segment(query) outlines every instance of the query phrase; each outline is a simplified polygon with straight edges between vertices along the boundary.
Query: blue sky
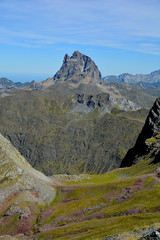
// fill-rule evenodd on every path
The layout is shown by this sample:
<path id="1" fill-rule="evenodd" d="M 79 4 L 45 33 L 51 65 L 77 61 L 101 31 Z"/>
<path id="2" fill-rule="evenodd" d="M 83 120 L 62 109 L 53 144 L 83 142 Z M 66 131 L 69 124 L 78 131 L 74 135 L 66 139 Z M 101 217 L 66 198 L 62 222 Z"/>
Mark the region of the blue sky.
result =
<path id="1" fill-rule="evenodd" d="M 124 72 L 128 72 L 133 74 L 140 73 L 149 73 L 160 68 L 160 0 L 0 0 L 0 77 L 4 76 L 16 81 L 30 81 L 34 79 L 37 81 L 43 80 L 54 75 L 59 69 L 62 63 L 64 54 L 67 53 L 70 55 L 77 49 L 84 54 L 90 56 L 95 62 L 101 71 L 103 76 L 113 74 L 117 75 Z"/>

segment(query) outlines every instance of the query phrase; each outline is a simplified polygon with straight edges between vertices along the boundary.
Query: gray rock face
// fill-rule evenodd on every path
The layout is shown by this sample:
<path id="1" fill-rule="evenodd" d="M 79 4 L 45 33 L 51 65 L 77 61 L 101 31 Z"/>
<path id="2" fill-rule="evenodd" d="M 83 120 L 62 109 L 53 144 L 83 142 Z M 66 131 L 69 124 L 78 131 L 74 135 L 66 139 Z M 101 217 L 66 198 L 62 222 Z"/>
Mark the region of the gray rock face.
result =
<path id="1" fill-rule="evenodd" d="M 62 66 L 58 72 L 57 72 L 53 78 L 53 79 L 55 82 L 66 81 L 71 81 L 76 84 L 76 83 L 83 82 L 89 83 L 90 82 L 94 83 L 99 83 L 102 81 L 102 77 L 100 72 L 95 64 L 91 59 L 91 58 L 87 56 L 82 54 L 78 51 L 75 51 L 71 57 L 68 57 L 70 56 L 66 54 L 64 57 L 64 58 Z"/>
<path id="2" fill-rule="evenodd" d="M 30 208 L 27 206 L 21 206 L 19 205 L 23 202 L 19 202 L 15 203 L 9 207 L 9 208 L 4 214 L 4 216 L 13 216 L 18 215 L 22 218 L 28 218 L 31 214 Z"/>
<path id="3" fill-rule="evenodd" d="M 139 138 L 136 140 L 139 142 L 145 141 L 146 139 L 151 137 L 157 134 L 160 130 L 160 98 L 158 98 L 155 102 L 149 113 L 148 117 L 147 118 L 144 126 L 140 135 L 139 134 Z"/>
<path id="4" fill-rule="evenodd" d="M 131 101 L 127 100 L 123 97 L 116 98 L 116 97 L 111 95 L 107 93 L 96 94 L 90 95 L 77 93 L 77 102 L 81 105 L 86 106 L 91 109 L 93 110 L 97 108 L 97 109 L 102 111 L 102 113 L 106 106 L 107 107 L 109 111 L 106 112 L 110 112 L 113 107 L 117 107 L 122 110 L 129 111 L 136 111 L 140 109 L 141 109 L 141 107 Z M 79 108 L 76 110 L 80 110 L 80 108 Z M 77 108 L 77 104 L 76 107 Z"/>

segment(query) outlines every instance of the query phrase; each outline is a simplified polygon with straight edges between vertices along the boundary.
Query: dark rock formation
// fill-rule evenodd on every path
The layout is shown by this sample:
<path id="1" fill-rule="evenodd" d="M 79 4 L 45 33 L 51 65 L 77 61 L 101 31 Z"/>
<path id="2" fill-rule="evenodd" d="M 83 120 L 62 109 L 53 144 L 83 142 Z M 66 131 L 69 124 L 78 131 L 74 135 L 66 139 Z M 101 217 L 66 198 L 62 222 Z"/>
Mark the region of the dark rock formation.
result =
<path id="1" fill-rule="evenodd" d="M 143 128 L 137 139 L 136 143 L 134 147 L 128 151 L 125 157 L 122 162 L 121 167 L 127 167 L 132 165 L 135 164 L 140 161 L 143 157 L 144 156 L 150 152 L 150 148 L 146 142 L 146 140 L 157 135 L 160 131 L 160 98 L 158 98 L 155 102 L 153 106 L 150 111 Z"/>
<path id="2" fill-rule="evenodd" d="M 75 51 L 71 57 L 68 57 L 70 56 L 66 54 L 64 57 L 63 63 L 61 68 L 60 69 L 55 75 L 52 79 L 56 82 L 63 81 L 72 81 L 73 83 L 77 83 L 81 81 L 88 83 L 89 82 L 95 82 L 99 83 L 102 82 L 102 77 L 100 72 L 95 64 L 90 57 L 87 56 L 82 54 L 78 51 Z"/>
<path id="3" fill-rule="evenodd" d="M 84 94 L 77 94 L 77 102 L 81 104 L 85 103 L 84 102 Z"/>
<path id="4" fill-rule="evenodd" d="M 144 239 L 149 240 L 159 240 L 160 238 L 160 229 L 157 230 L 151 227 L 152 228 L 149 228 L 143 236 L 138 239 L 139 240 L 146 240 Z"/>

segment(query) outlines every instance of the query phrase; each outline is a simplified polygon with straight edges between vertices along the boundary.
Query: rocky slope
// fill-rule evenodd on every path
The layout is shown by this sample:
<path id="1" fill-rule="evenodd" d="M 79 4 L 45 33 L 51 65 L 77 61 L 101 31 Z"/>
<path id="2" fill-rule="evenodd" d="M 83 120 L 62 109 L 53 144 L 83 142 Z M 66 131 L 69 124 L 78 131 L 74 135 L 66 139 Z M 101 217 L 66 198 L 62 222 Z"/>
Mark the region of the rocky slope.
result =
<path id="1" fill-rule="evenodd" d="M 33 233 L 32 227 L 33 223 L 36 223 L 36 220 L 42 206 L 46 206 L 48 204 L 54 199 L 56 195 L 56 191 L 53 185 L 55 185 L 54 181 L 43 174 L 34 169 L 30 165 L 11 144 L 11 143 L 0 134 L 0 235 L 13 235 L 20 234 L 19 237 L 23 239 L 29 239 L 24 235 L 28 235 Z M 12 237 L 7 236 L 3 239 L 9 239 Z"/>
<path id="2" fill-rule="evenodd" d="M 26 191 L 24 190 L 30 191 L 32 190 L 37 191 L 42 201 L 43 200 L 50 201 L 54 198 L 55 194 L 55 190 L 50 186 L 52 182 L 50 179 L 43 174 L 32 168 L 30 164 L 25 160 L 23 156 L 21 156 L 19 152 L 11 145 L 11 143 L 0 134 L 0 201 L 1 201 L 5 199 L 10 195 L 16 192 L 21 191 Z"/>
<path id="3" fill-rule="evenodd" d="M 160 124 L 160 98 L 158 98 L 155 102 L 153 106 L 150 111 L 142 130 L 138 137 L 134 147 L 128 151 L 125 157 L 122 162 L 121 167 L 131 166 L 132 165 L 140 161 L 146 157 L 146 155 L 150 157 L 148 158 L 153 158 L 154 155 L 154 162 L 158 161 L 159 154 L 159 144 Z"/>
<path id="4" fill-rule="evenodd" d="M 45 94 L 41 94 L 31 91 L 24 91 L 14 95 L 7 96 L 4 98 L 0 98 L 0 122 L 1 120 L 0 130 L 4 136 L 8 138 L 12 143 L 20 152 L 36 169 L 41 170 L 48 175 L 59 173 L 83 173 L 87 172 L 94 173 L 101 173 L 120 166 L 121 161 L 129 147 L 132 147 L 139 131 L 141 130 L 147 111 L 145 110 L 139 110 L 135 112 L 128 112 L 128 114 L 124 111 L 111 109 L 111 113 L 108 113 L 109 109 L 105 102 L 105 94 L 102 99 L 101 95 L 88 98 L 82 95 L 74 95 L 72 98 L 50 90 Z"/>

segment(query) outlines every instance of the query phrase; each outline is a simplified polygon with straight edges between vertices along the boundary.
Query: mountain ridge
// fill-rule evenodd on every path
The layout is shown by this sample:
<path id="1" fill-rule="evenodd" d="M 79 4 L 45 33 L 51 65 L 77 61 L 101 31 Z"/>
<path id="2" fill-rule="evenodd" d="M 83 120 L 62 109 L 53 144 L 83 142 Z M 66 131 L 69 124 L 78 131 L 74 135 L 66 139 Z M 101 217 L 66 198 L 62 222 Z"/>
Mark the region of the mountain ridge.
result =
<path id="1" fill-rule="evenodd" d="M 133 84 L 140 84 L 145 87 L 155 86 L 156 88 L 156 83 L 158 84 L 160 81 L 160 70 L 155 70 L 157 71 L 154 71 L 149 74 L 138 74 L 134 75 L 127 73 L 123 73 L 117 76 L 115 75 L 111 75 L 104 77 L 103 78 L 104 81 L 109 82 L 124 83 Z"/>
<path id="2" fill-rule="evenodd" d="M 19 88 L 27 86 L 29 83 L 29 82 L 22 83 L 20 82 L 14 82 L 4 77 L 1 77 L 0 80 L 0 92 L 1 92 L 5 90 L 15 88 Z"/>

